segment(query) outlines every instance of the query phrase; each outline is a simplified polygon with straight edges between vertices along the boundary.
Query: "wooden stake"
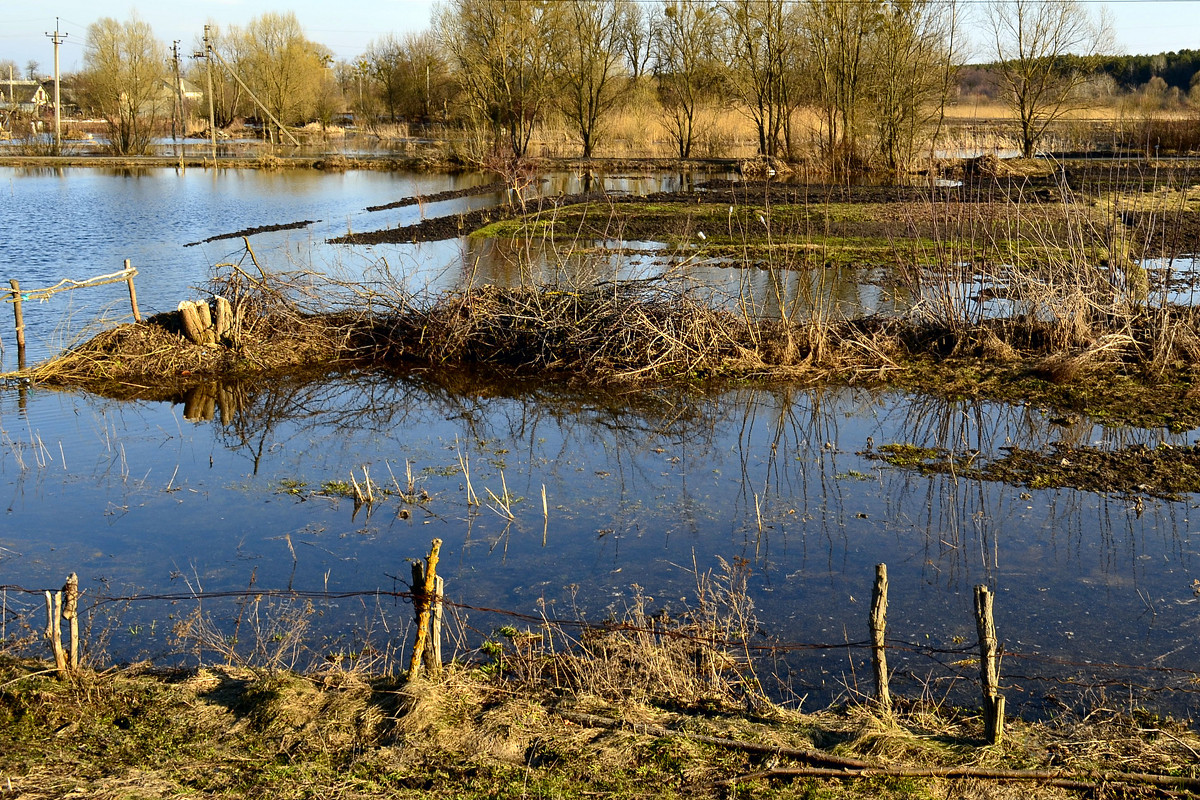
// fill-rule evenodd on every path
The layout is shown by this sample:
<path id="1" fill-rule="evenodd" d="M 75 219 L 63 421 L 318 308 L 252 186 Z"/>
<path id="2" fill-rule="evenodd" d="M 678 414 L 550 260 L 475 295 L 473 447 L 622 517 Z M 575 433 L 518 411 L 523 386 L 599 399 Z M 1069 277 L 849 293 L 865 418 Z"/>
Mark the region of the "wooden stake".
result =
<path id="1" fill-rule="evenodd" d="M 435 676 L 440 674 L 442 663 L 442 639 L 441 632 L 443 612 L 442 598 L 444 589 L 444 579 L 440 576 L 436 576 L 435 583 L 435 594 L 430 600 L 430 641 L 425 654 L 425 668 L 430 675 Z"/>
<path id="2" fill-rule="evenodd" d="M 881 712 L 885 715 L 891 715 L 891 701 L 888 682 L 888 670 L 885 646 L 886 617 L 888 601 L 888 581 L 886 564 L 881 563 L 876 565 L 876 577 L 873 592 L 870 626 L 877 703 Z"/>
<path id="3" fill-rule="evenodd" d="M 46 590 L 45 595 L 47 610 L 47 628 L 45 634 L 53 652 L 56 668 L 60 673 L 65 673 L 67 668 L 67 657 L 61 642 L 61 627 L 60 623 L 61 611 L 62 593 Z"/>
<path id="4" fill-rule="evenodd" d="M 985 731 L 985 737 L 991 745 L 999 745 L 1003 737 L 1005 699 L 999 692 L 999 664 L 1000 656 L 993 614 L 993 595 L 986 586 L 980 585 L 974 588 L 975 613 L 980 647 L 981 678 Z"/>
<path id="5" fill-rule="evenodd" d="M 429 557 L 421 574 L 417 571 L 421 564 L 413 564 L 413 606 L 417 614 L 417 635 L 413 645 L 412 661 L 408 664 L 408 674 L 410 679 L 417 677 L 421 672 L 421 664 L 425 654 L 425 646 L 429 639 L 429 617 L 430 607 L 437 589 L 437 572 L 438 554 L 442 548 L 442 539 L 434 539 L 429 551 Z"/>
<path id="6" fill-rule="evenodd" d="M 19 369 L 24 369 L 25 361 L 25 350 L 26 346 L 25 333 L 25 328 L 23 320 L 23 310 L 19 282 L 17 279 L 10 280 L 10 285 L 14 299 L 14 306 L 15 326 L 18 349 L 18 363 Z"/>
<path id="7" fill-rule="evenodd" d="M 126 279 L 131 302 L 132 312 L 135 322 L 142 322 L 137 300 L 137 296 L 132 273 Z M 131 268 L 131 263 L 130 259 L 124 259 L 124 269 L 128 272 Z"/>
<path id="8" fill-rule="evenodd" d="M 78 578 L 76 573 L 71 573 L 63 587 L 62 592 L 64 599 L 61 616 L 69 622 L 70 638 L 70 648 L 68 665 L 72 671 L 79 669 L 79 641 L 78 618 Z"/>

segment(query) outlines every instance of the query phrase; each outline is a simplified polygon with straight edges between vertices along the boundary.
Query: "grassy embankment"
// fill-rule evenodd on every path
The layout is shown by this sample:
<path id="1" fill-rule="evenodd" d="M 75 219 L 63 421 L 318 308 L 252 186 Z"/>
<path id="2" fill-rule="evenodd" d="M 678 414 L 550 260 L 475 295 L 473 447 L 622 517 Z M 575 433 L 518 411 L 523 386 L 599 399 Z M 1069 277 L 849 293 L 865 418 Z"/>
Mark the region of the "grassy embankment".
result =
<path id="1" fill-rule="evenodd" d="M 1086 720 L 1064 718 L 1039 724 L 1011 721 L 1004 745 L 983 748 L 976 714 L 928 704 L 909 705 L 892 718 L 881 718 L 863 705 L 807 715 L 764 705 L 752 712 L 719 704 L 665 707 L 627 697 L 575 696 L 456 668 L 440 681 L 416 683 L 335 671 L 310 676 L 226 667 L 189 671 L 111 670 L 58 680 L 30 662 L 0 660 L 0 797 L 30 800 L 68 796 L 81 798 L 270 797 L 278 798 L 691 797 L 835 798 L 1026 798 L 1194 796 L 1200 739 L 1182 725 L 1139 712 L 1134 718 L 1103 709 Z M 603 728 L 590 715 L 619 721 L 614 729 Z M 845 765 L 869 763 L 871 771 Z"/>
<path id="2" fill-rule="evenodd" d="M 304 604 L 245 599 L 253 606 L 237 642 L 213 622 L 211 605 L 177 618 L 173 634 L 182 653 L 206 653 L 227 663 L 186 670 L 154 670 L 147 666 L 57 674 L 43 662 L 0 655 L 0 796 L 36 800 L 60 796 L 97 797 L 555 797 L 984 798 L 1182 795 L 1200 790 L 1199 739 L 1187 726 L 1132 707 L 1099 706 L 1083 717 L 1063 712 L 1039 723 L 1010 720 L 1001 743 L 986 747 L 978 711 L 952 708 L 928 695 L 882 707 L 847 685 L 848 704 L 814 714 L 782 707 L 764 697 L 758 621 L 745 590 L 745 571 L 735 565 L 718 574 L 697 575 L 696 599 L 677 614 L 653 613 L 642 595 L 605 627 L 543 621 L 526 628 L 502 627 L 471 658 L 457 660 L 435 675 L 409 681 L 388 669 L 389 657 L 363 649 L 356 658 L 334 662 L 304 650 Z M 304 675 L 280 667 L 311 656 L 316 667 Z"/>

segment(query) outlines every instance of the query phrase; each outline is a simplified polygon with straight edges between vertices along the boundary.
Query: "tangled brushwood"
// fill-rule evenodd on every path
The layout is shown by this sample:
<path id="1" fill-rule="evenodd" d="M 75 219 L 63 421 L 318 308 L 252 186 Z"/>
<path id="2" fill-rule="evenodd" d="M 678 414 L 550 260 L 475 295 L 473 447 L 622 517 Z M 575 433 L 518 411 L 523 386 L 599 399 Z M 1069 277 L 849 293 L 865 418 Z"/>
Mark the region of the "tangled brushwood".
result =
<path id="1" fill-rule="evenodd" d="M 921 303 L 909 315 L 841 317 L 824 307 L 802 310 L 783 304 L 785 312 L 765 316 L 736 301 L 722 306 L 678 276 L 574 286 L 556 284 L 507 288 L 484 285 L 424 297 L 406 293 L 397 280 L 344 281 L 311 272 L 272 272 L 262 269 L 247 245 L 252 271 L 231 263 L 209 284 L 210 299 L 109 330 L 33 368 L 30 376 L 40 383 L 81 386 L 115 396 L 166 397 L 205 381 L 249 378 L 280 371 L 344 366 L 486 366 L 514 375 L 545 377 L 583 384 L 634 385 L 673 379 L 748 377 L 893 381 L 904 386 L 904 375 L 920 359 L 974 358 L 1007 369 L 1005 380 L 1031 378 L 1061 386 L 1101 370 L 1158 378 L 1167 372 L 1186 376 L 1200 354 L 1200 318 L 1190 307 L 1141 305 L 1120 311 L 1085 299 L 1066 312 L 1054 298 L 1024 299 L 1034 313 L 990 319 L 977 314 L 931 313 L 931 304 Z"/>

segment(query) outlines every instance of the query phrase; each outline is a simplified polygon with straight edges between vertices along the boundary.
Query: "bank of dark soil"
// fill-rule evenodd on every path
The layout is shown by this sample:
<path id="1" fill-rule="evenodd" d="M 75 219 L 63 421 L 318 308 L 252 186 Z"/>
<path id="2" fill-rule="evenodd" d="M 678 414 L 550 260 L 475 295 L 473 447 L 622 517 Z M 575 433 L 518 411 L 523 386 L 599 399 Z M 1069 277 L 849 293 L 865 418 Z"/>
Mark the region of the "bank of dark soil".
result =
<path id="1" fill-rule="evenodd" d="M 501 181 L 494 181 L 480 186 L 456 190 L 450 190 L 426 195 L 407 197 L 391 203 L 366 207 L 366 211 L 373 212 L 437 202 L 506 191 L 506 184 Z"/>
<path id="2" fill-rule="evenodd" d="M 222 240 L 240 238 L 261 233 L 301 229 L 320 221 L 302 220 L 297 222 L 259 226 L 228 233 L 215 235 L 199 241 L 185 244 L 184 247 L 191 247 Z"/>

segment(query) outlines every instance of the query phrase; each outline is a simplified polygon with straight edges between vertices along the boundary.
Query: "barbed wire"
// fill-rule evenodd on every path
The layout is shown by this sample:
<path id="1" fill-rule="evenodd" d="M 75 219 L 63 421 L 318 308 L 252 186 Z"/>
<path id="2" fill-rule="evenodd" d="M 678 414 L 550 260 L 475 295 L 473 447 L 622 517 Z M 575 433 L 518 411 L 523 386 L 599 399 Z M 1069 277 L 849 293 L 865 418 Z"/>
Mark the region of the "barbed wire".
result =
<path id="1" fill-rule="evenodd" d="M 661 625 L 641 625 L 613 620 L 595 622 L 576 618 L 563 618 L 455 601 L 442 596 L 439 600 L 446 607 L 457 610 L 495 615 L 539 626 L 574 629 L 589 633 L 636 633 L 738 650 L 758 656 L 781 655 L 794 652 L 832 650 L 869 650 L 872 646 L 869 640 L 826 642 L 762 642 L 739 638 L 730 638 Z M 409 601 L 422 596 L 417 592 L 381 589 L 336 591 L 289 589 L 250 589 L 176 592 L 126 595 L 93 595 L 90 603 L 80 609 L 88 614 L 108 605 L 159 602 L 178 602 L 216 600 L 259 600 L 266 598 L 285 600 L 339 600 L 372 597 Z M 1147 693 L 1169 691 L 1200 694 L 1200 671 L 1177 667 L 1075 659 L 1041 653 L 1005 650 L 1002 658 L 1084 670 L 1098 674 L 1103 672 L 1152 673 L 1184 678 L 1196 688 L 1180 686 L 1138 686 Z M 884 649 L 894 653 L 911 653 L 929 658 L 944 669 L 959 675 L 965 674 L 967 668 L 977 666 L 976 646 L 966 643 L 952 647 L 888 638 Z M 1089 683 L 1078 679 L 1044 675 L 1028 675 L 1006 671 L 1004 676 L 1012 681 L 1049 682 L 1080 689 L 1094 689 L 1130 686 L 1113 677 Z M 41 596 L 58 590 L 32 589 L 12 584 L 0 584 L 0 592 Z M 901 668 L 894 672 L 917 677 L 915 673 Z M 481 637 L 489 636 L 487 632 L 475 629 Z M 6 611 L 17 613 L 6 601 Z M 942 657 L 958 657 L 956 662 Z"/>

